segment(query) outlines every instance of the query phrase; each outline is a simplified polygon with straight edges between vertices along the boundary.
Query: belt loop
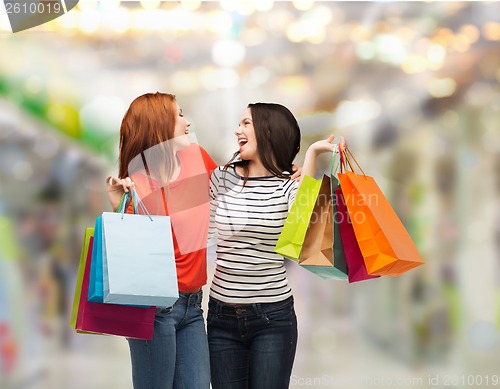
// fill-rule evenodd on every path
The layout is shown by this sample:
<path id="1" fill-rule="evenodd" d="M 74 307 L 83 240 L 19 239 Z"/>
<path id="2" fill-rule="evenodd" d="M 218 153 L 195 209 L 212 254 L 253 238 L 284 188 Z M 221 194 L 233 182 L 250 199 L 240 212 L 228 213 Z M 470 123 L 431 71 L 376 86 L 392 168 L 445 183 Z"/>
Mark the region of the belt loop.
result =
<path id="1" fill-rule="evenodd" d="M 262 308 L 260 303 L 253 303 L 252 305 L 256 315 L 259 316 L 263 315 L 262 314 Z"/>

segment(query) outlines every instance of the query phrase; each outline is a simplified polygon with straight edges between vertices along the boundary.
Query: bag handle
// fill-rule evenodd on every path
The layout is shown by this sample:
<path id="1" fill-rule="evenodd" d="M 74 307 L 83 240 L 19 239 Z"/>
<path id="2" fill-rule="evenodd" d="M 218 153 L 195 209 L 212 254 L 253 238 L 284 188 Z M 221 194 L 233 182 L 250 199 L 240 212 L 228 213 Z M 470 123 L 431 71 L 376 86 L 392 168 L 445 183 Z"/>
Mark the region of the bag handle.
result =
<path id="1" fill-rule="evenodd" d="M 127 204 L 128 204 L 129 199 L 129 195 L 128 193 L 124 193 L 121 198 L 120 203 L 117 209 L 118 214 L 119 213 L 124 213 L 126 208 L 128 208 Z M 130 204 L 132 204 L 134 214 L 138 214 L 137 201 L 134 201 L 134 200 L 133 196 L 130 200 Z"/>
<path id="2" fill-rule="evenodd" d="M 116 211 L 118 213 L 124 213 L 126 206 L 127 208 L 128 198 L 128 193 L 124 193 L 122 196 L 119 204 Z M 135 204 L 132 204 L 134 208 L 134 213 L 136 213 Z"/>
<path id="3" fill-rule="evenodd" d="M 366 176 L 365 172 L 363 170 L 348 147 L 343 147 L 345 146 L 340 145 L 341 165 L 341 173 L 342 171 L 342 167 L 348 168 L 347 167 L 348 164 L 350 171 L 354 172 L 355 174 L 355 170 L 352 163 L 351 158 L 357 166 L 364 176 Z M 346 163 L 347 160 L 347 164 Z"/>
<path id="4" fill-rule="evenodd" d="M 140 206 L 143 212 L 148 216 L 151 221 L 153 221 L 152 217 L 151 216 L 140 198 L 135 190 L 131 190 L 132 196 L 131 202 L 132 200 L 134 214 L 138 214 L 138 206 Z M 119 212 L 122 214 L 121 219 L 123 219 L 125 211 L 125 206 L 127 202 L 129 194 L 128 192 L 123 194 L 122 200 L 120 203 Z"/>
<path id="5" fill-rule="evenodd" d="M 153 221 L 153 220 L 150 214 L 142 201 L 139 197 L 137 193 L 137 191 L 133 190 L 132 193 L 134 201 L 134 204 L 138 204 L 146 215 L 148 216 L 151 221 Z"/>
<path id="6" fill-rule="evenodd" d="M 334 149 L 332 153 L 331 162 L 330 176 L 333 176 L 340 171 L 341 173 L 342 171 L 341 161 L 340 158 L 334 166 L 334 162 L 336 162 L 335 154 L 340 154 L 340 148 L 338 144 L 334 144 Z"/>
<path id="7" fill-rule="evenodd" d="M 345 152 L 342 146 L 339 145 L 338 150 L 339 150 L 340 158 L 340 173 L 344 173 L 345 170 L 347 170 L 346 167 L 346 161 Z"/>

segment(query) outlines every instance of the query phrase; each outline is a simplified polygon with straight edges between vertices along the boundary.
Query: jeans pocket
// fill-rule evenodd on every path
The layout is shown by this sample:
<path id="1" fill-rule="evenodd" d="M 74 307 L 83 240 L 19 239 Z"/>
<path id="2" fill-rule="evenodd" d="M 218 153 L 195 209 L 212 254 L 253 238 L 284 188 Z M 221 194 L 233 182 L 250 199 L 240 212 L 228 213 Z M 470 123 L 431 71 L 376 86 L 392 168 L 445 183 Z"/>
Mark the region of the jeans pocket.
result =
<path id="1" fill-rule="evenodd" d="M 170 306 L 172 307 L 157 307 L 156 312 L 156 316 L 164 317 L 170 314 L 173 310 L 174 306 Z"/>
<path id="2" fill-rule="evenodd" d="M 263 315 L 266 320 L 268 324 L 275 325 L 283 325 L 292 326 L 296 322 L 296 318 L 293 306 L 286 306 L 280 308 L 276 310 L 270 311 L 263 313 Z"/>

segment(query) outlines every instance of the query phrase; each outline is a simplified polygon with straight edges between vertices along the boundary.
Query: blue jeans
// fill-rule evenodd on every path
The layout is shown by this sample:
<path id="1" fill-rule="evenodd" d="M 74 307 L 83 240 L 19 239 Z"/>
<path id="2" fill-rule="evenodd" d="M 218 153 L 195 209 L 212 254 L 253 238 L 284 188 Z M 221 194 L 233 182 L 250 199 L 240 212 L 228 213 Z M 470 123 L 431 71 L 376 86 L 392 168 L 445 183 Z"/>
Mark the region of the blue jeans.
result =
<path id="1" fill-rule="evenodd" d="M 131 356 L 133 385 L 135 389 L 210 389 L 210 374 L 208 345 L 201 305 L 202 301 L 202 291 L 192 294 L 179 293 L 179 298 L 173 306 L 168 308 L 157 308 L 155 320 L 153 337 L 151 341 L 132 339 L 128 339 Z"/>
<path id="2" fill-rule="evenodd" d="M 275 303 L 247 304 L 236 306 L 227 305 L 210 297 L 207 323 L 212 389 L 288 389 L 297 343 L 297 322 L 293 304 L 293 298 L 291 297 L 283 301 Z"/>

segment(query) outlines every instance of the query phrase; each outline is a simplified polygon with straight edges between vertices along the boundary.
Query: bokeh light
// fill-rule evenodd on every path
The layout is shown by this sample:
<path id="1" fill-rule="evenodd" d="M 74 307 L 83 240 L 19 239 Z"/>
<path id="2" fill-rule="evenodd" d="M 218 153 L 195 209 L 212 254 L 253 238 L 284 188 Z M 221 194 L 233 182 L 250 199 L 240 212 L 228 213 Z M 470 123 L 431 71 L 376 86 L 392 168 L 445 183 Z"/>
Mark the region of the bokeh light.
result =
<path id="1" fill-rule="evenodd" d="M 175 94 L 196 138 L 218 164 L 225 164 L 236 149 L 233 132 L 248 102 L 276 102 L 286 105 L 297 118 L 302 132 L 301 149 L 294 163 L 302 165 L 308 145 L 333 133 L 336 141 L 343 135 L 365 173 L 373 176 L 407 228 L 427 263 L 403 276 L 352 283 L 321 279 L 293 262 L 286 265 L 293 291 L 299 324 L 299 343 L 290 387 L 318 386 L 328 388 L 364 389 L 418 386 L 424 388 L 444 386 L 444 377 L 491 377 L 498 376 L 500 327 L 500 207 L 499 199 L 500 111 L 500 27 L 497 2 L 351 2 L 258 0 L 254 1 L 155 1 L 82 0 L 68 14 L 25 32 L 12 34 L 4 3 L 0 1 L 0 245 L 0 387 L 120 389 L 132 388 L 128 347 L 123 338 L 75 334 L 68 324 L 84 228 L 93 225 L 96 216 L 110 209 L 103 184 L 108 174 L 117 175 L 120 122 L 130 102 L 143 93 L 161 91 Z M 330 155 L 318 163 L 318 176 L 329 169 Z M 209 282 L 213 275 L 214 251 L 208 257 Z M 465 381 L 451 387 L 477 387 Z M 205 312 L 209 291 L 204 287 Z"/>

